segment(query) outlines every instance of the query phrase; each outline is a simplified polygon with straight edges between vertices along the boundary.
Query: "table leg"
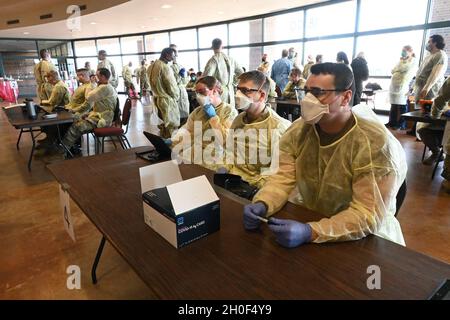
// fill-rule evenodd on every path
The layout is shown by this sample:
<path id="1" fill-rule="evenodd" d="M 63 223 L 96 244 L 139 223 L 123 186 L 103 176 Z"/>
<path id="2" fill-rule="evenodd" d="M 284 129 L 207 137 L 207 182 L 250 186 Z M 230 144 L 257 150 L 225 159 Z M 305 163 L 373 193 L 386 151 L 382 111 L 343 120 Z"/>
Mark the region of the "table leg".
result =
<path id="1" fill-rule="evenodd" d="M 102 254 L 103 250 L 106 240 L 105 236 L 102 236 L 102 238 L 100 242 L 92 268 L 91 273 L 92 280 L 93 284 L 96 284 L 97 282 L 96 271 L 100 258 Z"/>
<path id="2" fill-rule="evenodd" d="M 71 152 L 63 142 L 61 137 L 59 125 L 57 125 L 58 138 L 59 142 L 66 152 L 66 159 L 68 154 L 71 158 L 73 158 L 73 154 Z"/>
<path id="3" fill-rule="evenodd" d="M 29 131 L 31 136 L 32 142 L 32 146 L 29 158 L 28 165 L 28 170 L 31 171 L 31 164 L 35 148 L 35 137 L 34 137 L 32 128 L 30 128 Z"/>
<path id="4" fill-rule="evenodd" d="M 23 129 L 21 129 L 19 135 L 16 145 L 16 149 L 19 150 L 19 146 L 21 138 L 23 131 Z"/>

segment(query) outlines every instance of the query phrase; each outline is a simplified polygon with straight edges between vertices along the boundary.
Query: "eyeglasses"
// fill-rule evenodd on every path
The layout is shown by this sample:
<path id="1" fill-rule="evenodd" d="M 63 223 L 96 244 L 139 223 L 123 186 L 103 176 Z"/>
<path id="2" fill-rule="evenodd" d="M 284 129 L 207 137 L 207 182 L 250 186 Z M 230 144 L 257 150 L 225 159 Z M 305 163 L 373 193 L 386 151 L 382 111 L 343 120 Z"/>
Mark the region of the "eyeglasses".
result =
<path id="1" fill-rule="evenodd" d="M 312 88 L 305 88 L 303 89 L 297 88 L 294 90 L 306 92 L 305 93 L 305 95 L 309 93 L 310 93 L 316 97 L 321 97 L 328 93 L 329 92 L 344 92 L 350 89 L 323 89 L 315 87 L 310 87 Z"/>
<path id="2" fill-rule="evenodd" d="M 242 87 L 236 87 L 236 89 L 240 91 L 245 95 L 246 95 L 252 92 L 259 92 L 260 90 L 261 89 L 257 89 Z"/>

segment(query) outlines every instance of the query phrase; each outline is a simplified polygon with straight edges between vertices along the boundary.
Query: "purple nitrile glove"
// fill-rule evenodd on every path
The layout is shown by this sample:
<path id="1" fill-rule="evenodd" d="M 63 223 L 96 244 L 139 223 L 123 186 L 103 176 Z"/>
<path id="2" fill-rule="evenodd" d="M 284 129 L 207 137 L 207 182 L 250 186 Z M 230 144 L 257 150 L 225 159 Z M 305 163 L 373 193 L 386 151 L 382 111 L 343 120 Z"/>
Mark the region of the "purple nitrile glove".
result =
<path id="1" fill-rule="evenodd" d="M 244 207 L 244 226 L 246 230 L 254 230 L 259 228 L 261 221 L 256 216 L 263 217 L 267 214 L 267 209 L 264 203 L 260 202 L 256 202 L 256 203 L 249 204 Z"/>
<path id="2" fill-rule="evenodd" d="M 276 237 L 276 241 L 282 246 L 289 248 L 297 247 L 305 243 L 309 243 L 311 241 L 312 233 L 311 225 L 302 223 L 292 220 L 271 218 L 269 221 L 269 228 L 274 232 Z"/>

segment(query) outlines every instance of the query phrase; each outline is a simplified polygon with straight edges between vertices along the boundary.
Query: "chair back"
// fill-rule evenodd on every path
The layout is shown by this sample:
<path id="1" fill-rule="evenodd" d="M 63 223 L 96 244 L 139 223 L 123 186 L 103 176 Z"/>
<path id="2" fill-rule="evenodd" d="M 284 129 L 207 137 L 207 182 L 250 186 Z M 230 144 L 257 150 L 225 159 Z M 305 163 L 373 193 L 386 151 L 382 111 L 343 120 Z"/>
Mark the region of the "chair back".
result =
<path id="1" fill-rule="evenodd" d="M 129 99 L 128 97 L 124 105 L 122 113 L 122 123 L 121 121 L 122 126 L 127 126 L 129 122 L 131 116 L 131 112 L 132 104 L 130 97 Z"/>
<path id="2" fill-rule="evenodd" d="M 405 180 L 399 189 L 399 190 L 396 197 L 396 208 L 395 217 L 397 217 L 399 211 L 403 203 L 406 196 L 407 189 L 406 178 Z"/>
<path id="3" fill-rule="evenodd" d="M 120 103 L 118 98 L 117 97 L 116 104 L 115 109 L 114 109 L 113 126 L 121 126 L 121 116 Z"/>

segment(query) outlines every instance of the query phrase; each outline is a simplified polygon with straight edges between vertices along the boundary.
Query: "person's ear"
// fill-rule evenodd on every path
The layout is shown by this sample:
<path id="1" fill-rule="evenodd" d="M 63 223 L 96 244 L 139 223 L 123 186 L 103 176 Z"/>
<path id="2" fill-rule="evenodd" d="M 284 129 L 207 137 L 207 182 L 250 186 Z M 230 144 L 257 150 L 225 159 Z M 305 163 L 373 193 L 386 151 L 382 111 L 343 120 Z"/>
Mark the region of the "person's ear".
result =
<path id="1" fill-rule="evenodd" d="M 267 93 L 261 90 L 260 93 L 260 97 L 259 102 L 264 102 L 266 101 Z"/>
<path id="2" fill-rule="evenodd" d="M 342 101 L 341 106 L 346 106 L 350 104 L 351 99 L 353 95 L 351 90 L 348 90 L 344 92 L 343 97 L 344 97 Z"/>

